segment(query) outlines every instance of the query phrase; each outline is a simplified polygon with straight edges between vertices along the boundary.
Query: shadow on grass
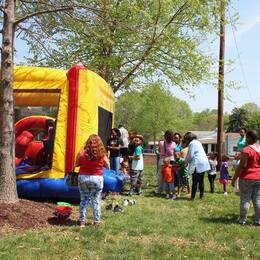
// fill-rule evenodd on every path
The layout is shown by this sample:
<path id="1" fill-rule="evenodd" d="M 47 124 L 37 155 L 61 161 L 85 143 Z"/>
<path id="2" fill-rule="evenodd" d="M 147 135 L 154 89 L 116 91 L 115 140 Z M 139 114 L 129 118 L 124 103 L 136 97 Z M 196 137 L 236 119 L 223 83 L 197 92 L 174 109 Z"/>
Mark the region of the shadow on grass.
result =
<path id="1" fill-rule="evenodd" d="M 221 216 L 207 217 L 203 217 L 199 219 L 207 223 L 215 223 L 215 224 L 217 223 L 226 224 L 228 225 L 237 223 L 238 217 L 238 215 L 234 214 L 229 214 Z"/>
<path id="2" fill-rule="evenodd" d="M 68 219 L 64 220 L 60 219 L 56 217 L 50 217 L 52 218 L 48 218 L 48 222 L 50 225 L 59 226 L 77 226 L 79 225 L 79 221 L 75 220 Z"/>

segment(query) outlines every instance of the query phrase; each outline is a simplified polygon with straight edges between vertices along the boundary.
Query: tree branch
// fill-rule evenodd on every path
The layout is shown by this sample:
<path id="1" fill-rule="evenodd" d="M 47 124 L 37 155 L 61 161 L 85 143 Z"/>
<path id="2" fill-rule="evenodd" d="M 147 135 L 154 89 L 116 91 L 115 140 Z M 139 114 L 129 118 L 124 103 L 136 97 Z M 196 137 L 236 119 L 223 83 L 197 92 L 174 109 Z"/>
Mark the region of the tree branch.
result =
<path id="1" fill-rule="evenodd" d="M 16 21 L 15 20 L 14 27 L 28 19 L 32 17 L 38 16 L 44 14 L 50 13 L 63 11 L 68 10 L 73 10 L 73 7 L 71 6 L 65 6 L 67 7 L 62 7 L 54 9 L 40 11 L 32 13 L 31 13 Z"/>
<path id="2" fill-rule="evenodd" d="M 114 88 L 114 93 L 123 85 L 127 82 L 127 81 L 139 68 L 145 61 L 150 52 L 153 48 L 157 40 L 162 36 L 164 32 L 167 28 L 174 20 L 184 9 L 188 2 L 187 0 L 175 13 L 165 25 L 159 34 L 156 37 L 153 33 L 152 41 L 150 43 L 148 47 L 139 61 L 127 74 Z M 156 22 L 157 23 L 158 21 L 158 16 Z"/>

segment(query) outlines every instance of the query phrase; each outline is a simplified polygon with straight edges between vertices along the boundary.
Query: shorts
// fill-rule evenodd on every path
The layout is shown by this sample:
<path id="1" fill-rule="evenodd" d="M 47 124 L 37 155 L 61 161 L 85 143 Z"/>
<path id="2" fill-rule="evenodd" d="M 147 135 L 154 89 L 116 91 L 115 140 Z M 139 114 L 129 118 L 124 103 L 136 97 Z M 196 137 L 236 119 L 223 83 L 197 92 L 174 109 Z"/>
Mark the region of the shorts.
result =
<path id="1" fill-rule="evenodd" d="M 140 184 L 142 184 L 142 170 L 131 170 L 130 173 L 130 181 L 131 185 Z"/>
<path id="2" fill-rule="evenodd" d="M 219 183 L 222 184 L 227 184 L 228 182 L 228 180 L 226 179 L 219 179 Z"/>

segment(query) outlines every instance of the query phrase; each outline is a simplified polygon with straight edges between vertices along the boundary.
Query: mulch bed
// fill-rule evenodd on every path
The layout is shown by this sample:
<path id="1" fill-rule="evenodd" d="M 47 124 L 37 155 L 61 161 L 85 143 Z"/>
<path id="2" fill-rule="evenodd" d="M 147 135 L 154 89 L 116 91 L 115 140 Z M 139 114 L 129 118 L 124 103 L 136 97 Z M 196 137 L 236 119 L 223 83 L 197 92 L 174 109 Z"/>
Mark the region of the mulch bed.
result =
<path id="1" fill-rule="evenodd" d="M 71 225 L 76 224 L 76 221 L 72 221 L 70 218 L 66 223 L 59 223 L 56 217 L 54 217 L 53 213 L 55 210 L 56 205 L 51 203 L 39 202 L 32 201 L 21 199 L 18 202 L 10 204 L 0 203 L 0 234 L 5 234 L 33 229 L 41 229 L 50 227 L 54 225 L 67 224 Z"/>

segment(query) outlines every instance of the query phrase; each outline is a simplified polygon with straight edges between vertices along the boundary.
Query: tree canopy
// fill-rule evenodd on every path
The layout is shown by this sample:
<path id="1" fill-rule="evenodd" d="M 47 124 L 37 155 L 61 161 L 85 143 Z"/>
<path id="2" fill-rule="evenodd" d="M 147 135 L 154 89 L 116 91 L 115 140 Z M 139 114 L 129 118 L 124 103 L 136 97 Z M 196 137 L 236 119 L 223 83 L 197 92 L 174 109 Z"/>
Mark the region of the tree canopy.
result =
<path id="1" fill-rule="evenodd" d="M 175 0 L 159 0 L 155 1 L 147 0 L 110 0 L 106 1 L 94 0 L 62 0 L 45 1 L 22 1 L 18 10 L 22 13 L 33 7 L 39 10 L 42 4 L 53 4 L 74 5 L 73 11 L 67 11 L 60 13 L 51 12 L 43 16 L 36 16 L 19 26 L 20 36 L 29 43 L 31 56 L 28 60 L 33 64 L 65 68 L 77 63 L 82 63 L 99 73 L 103 78 L 109 82 L 115 92 L 130 87 L 135 87 L 137 83 L 148 79 L 160 77 L 174 85 L 184 89 L 190 86 L 195 86 L 200 82 L 209 78 L 210 65 L 212 61 L 208 53 L 201 46 L 207 38 L 208 33 L 218 31 L 219 9 L 219 1 Z M 37 7 L 34 2 L 38 3 Z"/>
<path id="2" fill-rule="evenodd" d="M 166 129 L 171 129 L 177 132 L 182 132 L 191 128 L 192 116 L 192 112 L 186 102 L 182 101 L 175 97 L 158 82 L 151 85 L 146 86 L 143 90 L 124 93 L 117 99 L 116 106 L 116 124 L 122 123 L 129 129 L 127 130 L 133 129 L 144 134 L 148 139 L 153 140 L 159 139 Z"/>

